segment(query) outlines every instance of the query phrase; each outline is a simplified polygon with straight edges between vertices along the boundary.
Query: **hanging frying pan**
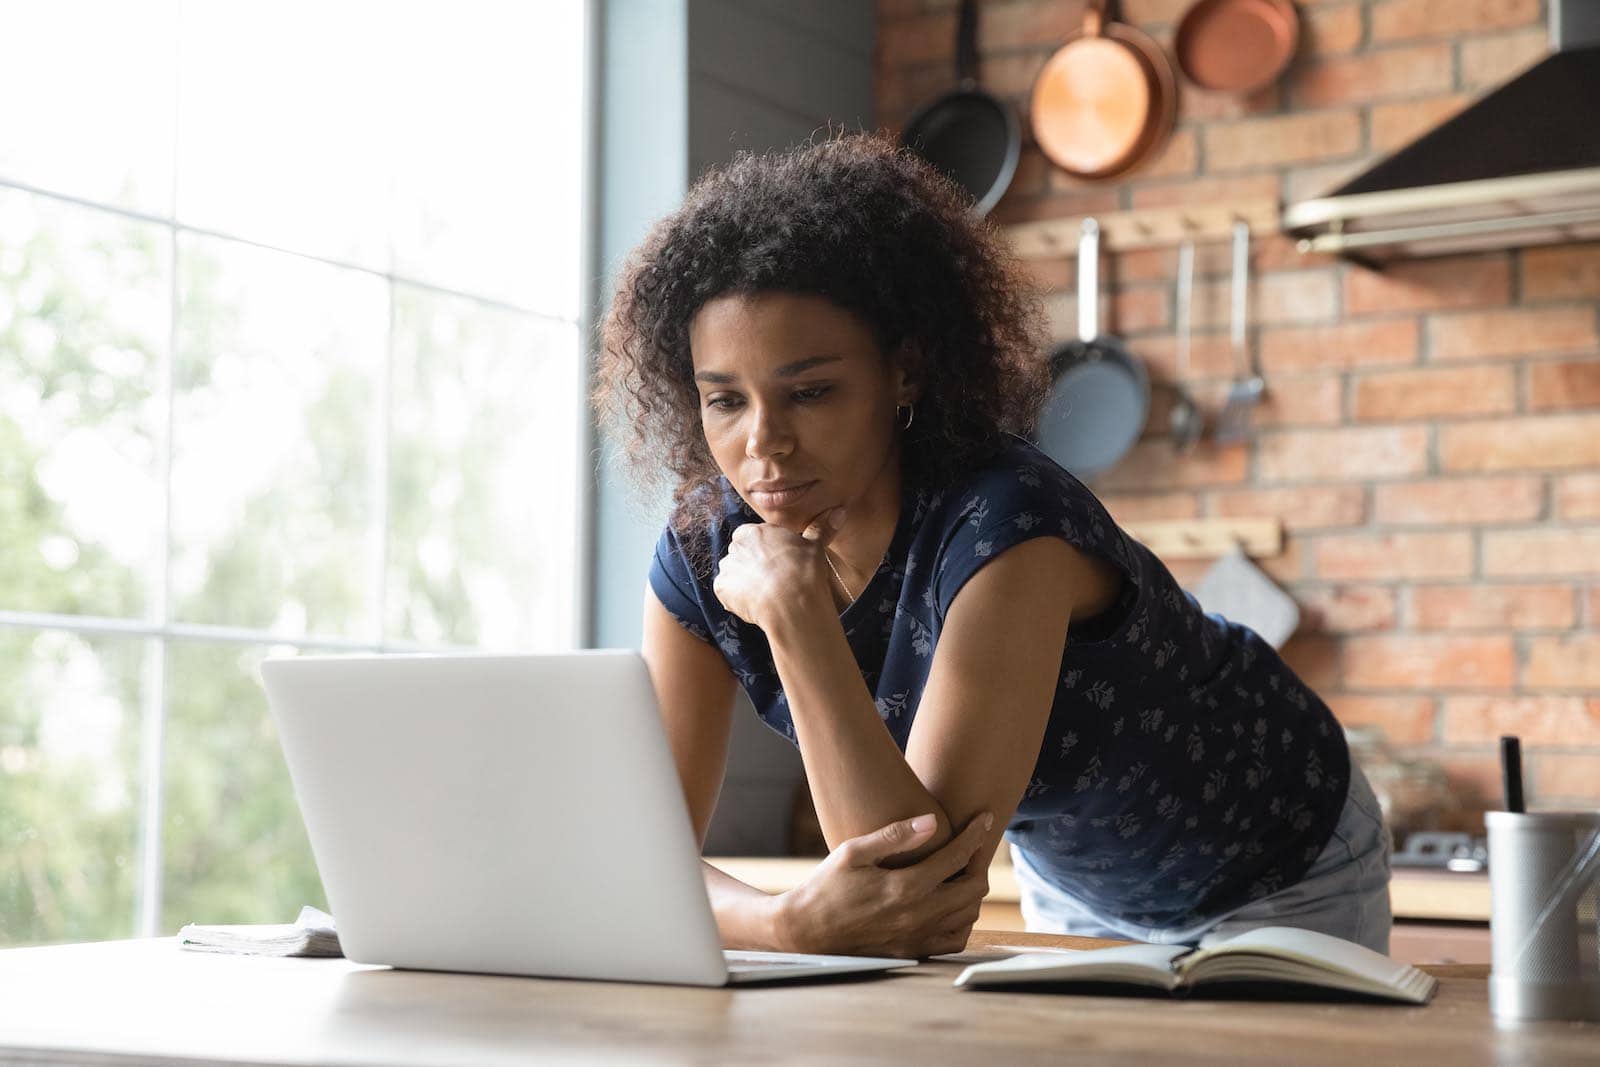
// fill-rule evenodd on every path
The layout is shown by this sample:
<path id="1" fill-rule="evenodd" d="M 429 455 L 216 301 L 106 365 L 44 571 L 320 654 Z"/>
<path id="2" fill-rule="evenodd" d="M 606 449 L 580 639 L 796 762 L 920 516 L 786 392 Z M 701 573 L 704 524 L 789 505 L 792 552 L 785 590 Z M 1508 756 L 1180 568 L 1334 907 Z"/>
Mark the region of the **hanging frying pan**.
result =
<path id="1" fill-rule="evenodd" d="M 1148 159 L 1166 140 L 1176 119 L 1177 81 L 1161 47 L 1139 30 L 1115 20 L 1107 8 L 1108 0 L 1092 0 L 1086 7 L 1082 29 L 1053 53 L 1034 82 L 1029 107 L 1033 137 L 1050 160 L 1066 172 L 1083 179 L 1104 179 L 1121 175 Z"/>
<path id="2" fill-rule="evenodd" d="M 1130 354 L 1117 338 L 1098 332 L 1098 225 L 1093 218 L 1084 220 L 1078 255 L 1078 340 L 1059 344 L 1048 355 L 1053 385 L 1037 426 L 1036 441 L 1040 448 L 1076 476 L 1086 480 L 1114 466 L 1137 440 L 1149 413 L 1150 383 L 1144 365 Z"/>
<path id="3" fill-rule="evenodd" d="M 977 14 L 975 0 L 961 0 L 956 45 L 957 87 L 921 108 L 906 125 L 901 136 L 901 142 L 969 192 L 975 201 L 974 212 L 985 216 L 1002 197 L 1014 176 L 1020 152 L 1020 129 L 1016 116 L 1007 105 L 978 86 L 976 75 L 978 55 L 976 37 Z"/>
<path id="4" fill-rule="evenodd" d="M 1211 90 L 1248 93 L 1267 87 L 1283 73 L 1298 47 L 1299 15 L 1290 0 L 1197 0 L 1182 17 L 1175 34 L 1174 49 L 1180 69 L 1196 85 Z"/>

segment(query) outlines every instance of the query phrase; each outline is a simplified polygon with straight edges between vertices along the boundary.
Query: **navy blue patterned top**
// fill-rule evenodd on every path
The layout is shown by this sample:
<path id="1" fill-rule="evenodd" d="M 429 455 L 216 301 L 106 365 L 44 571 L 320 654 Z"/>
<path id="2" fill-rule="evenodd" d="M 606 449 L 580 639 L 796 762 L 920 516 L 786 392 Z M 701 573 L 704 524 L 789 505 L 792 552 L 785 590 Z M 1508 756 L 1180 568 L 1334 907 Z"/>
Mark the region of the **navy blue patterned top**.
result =
<path id="1" fill-rule="evenodd" d="M 1063 651 L 1058 686 L 1039 756 L 1007 835 L 1046 879 L 1104 913 L 1144 926 L 1189 926 L 1297 882 L 1326 845 L 1346 798 L 1350 762 L 1342 731 L 1328 708 L 1254 631 L 1203 610 L 1153 554 L 1118 528 L 1091 490 L 1030 444 L 1014 438 L 999 457 L 957 484 L 938 489 L 905 488 L 897 527 L 885 559 L 840 622 L 885 725 L 904 753 L 946 615 L 964 583 L 986 563 L 1020 542 L 1052 535 L 1114 565 L 1125 578 L 1117 604 L 1094 619 L 1072 623 Z M 795 730 L 764 633 L 724 609 L 684 541 L 669 528 L 657 544 L 650 585 L 666 609 L 693 634 L 716 644 L 767 725 L 794 742 Z M 708 534 L 710 567 L 721 559 L 736 527 L 759 519 L 724 482 L 724 517 Z"/>

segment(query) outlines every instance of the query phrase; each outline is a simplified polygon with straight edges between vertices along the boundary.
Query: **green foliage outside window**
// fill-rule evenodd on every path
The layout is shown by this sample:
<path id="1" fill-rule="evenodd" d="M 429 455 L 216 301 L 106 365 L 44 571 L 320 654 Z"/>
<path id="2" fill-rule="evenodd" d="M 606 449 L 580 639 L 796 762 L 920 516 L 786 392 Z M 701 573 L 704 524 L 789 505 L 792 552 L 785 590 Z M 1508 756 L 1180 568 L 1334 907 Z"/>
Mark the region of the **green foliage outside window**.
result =
<path id="1" fill-rule="evenodd" d="M 567 642 L 576 406 L 576 326 L 213 238 L 179 235 L 178 330 L 170 330 L 172 230 L 31 194 L 0 190 L 0 281 L 0 610 L 153 622 L 162 517 L 160 355 L 175 335 L 171 620 L 283 635 L 314 652 L 319 638 L 378 642 L 373 520 L 374 419 L 388 419 L 388 504 L 382 640 L 467 647 L 546 648 Z M 0 946 L 135 936 L 146 791 L 145 718 L 162 688 L 160 931 L 169 935 L 185 922 L 287 922 L 303 904 L 326 905 L 257 674 L 264 642 L 73 631 L 0 626 Z M 274 402 L 263 440 L 235 431 L 230 421 Z M 388 412 L 378 402 L 385 347 L 393 354 Z M 210 449 L 226 454 L 223 479 L 205 473 Z"/>
<path id="2" fill-rule="evenodd" d="M 138 618 L 145 613 L 151 570 L 147 560 L 126 560 L 73 527 L 67 508 L 40 483 L 52 451 L 74 432 L 113 442 L 117 451 L 153 462 L 156 449 L 150 415 L 163 331 L 126 329 L 75 279 L 104 273 L 123 294 L 151 294 L 164 306 L 169 285 L 161 227 L 110 220 L 94 241 L 72 243 L 46 210 L 26 242 L 0 265 L 0 397 L 0 607 L 68 615 Z M 140 860 L 139 821 L 143 792 L 140 738 L 155 645 L 151 638 L 0 628 L 0 945 L 132 937 Z M 163 840 L 165 887 L 161 926 L 169 934 L 185 921 L 274 921 L 292 916 L 303 902 L 326 906 L 254 667 L 265 650 L 252 646 L 177 641 L 168 646 Z M 254 534 L 255 517 L 275 504 L 259 499 L 228 538 L 213 581 L 220 610 L 270 622 L 277 609 L 277 590 L 252 580 L 269 554 Z M 191 293 L 206 293 L 203 259 L 190 274 Z"/>

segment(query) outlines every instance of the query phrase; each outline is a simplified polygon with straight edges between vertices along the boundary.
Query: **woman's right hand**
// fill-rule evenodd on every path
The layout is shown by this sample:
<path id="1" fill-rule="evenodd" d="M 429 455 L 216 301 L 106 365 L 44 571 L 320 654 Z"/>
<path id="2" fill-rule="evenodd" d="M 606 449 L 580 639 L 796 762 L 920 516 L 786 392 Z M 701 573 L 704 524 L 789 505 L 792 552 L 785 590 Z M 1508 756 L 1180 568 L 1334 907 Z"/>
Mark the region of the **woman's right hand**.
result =
<path id="1" fill-rule="evenodd" d="M 904 820 L 846 841 L 833 850 L 804 883 L 781 896 L 785 950 L 804 953 L 913 958 L 963 951 L 988 889 L 987 872 L 967 870 L 993 823 L 993 814 L 979 813 L 949 842 L 914 865 L 892 869 L 881 866 L 882 860 L 917 849 L 932 833 L 937 824 L 931 815 Z M 925 822 L 923 830 L 912 825 Z"/>

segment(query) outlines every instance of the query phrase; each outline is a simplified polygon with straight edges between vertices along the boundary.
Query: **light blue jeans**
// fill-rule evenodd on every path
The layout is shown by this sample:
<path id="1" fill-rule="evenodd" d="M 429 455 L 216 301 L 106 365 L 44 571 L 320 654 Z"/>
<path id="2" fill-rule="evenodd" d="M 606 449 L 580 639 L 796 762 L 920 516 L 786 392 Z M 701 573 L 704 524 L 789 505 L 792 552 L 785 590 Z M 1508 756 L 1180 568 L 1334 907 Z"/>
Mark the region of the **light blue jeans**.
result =
<path id="1" fill-rule="evenodd" d="M 1261 926 L 1292 926 L 1330 934 L 1387 954 L 1391 927 L 1389 876 L 1390 843 L 1377 800 L 1365 776 L 1352 760 L 1349 791 L 1339 819 L 1325 848 L 1300 881 L 1275 893 L 1189 927 L 1145 927 L 1099 913 L 1084 902 L 1045 882 L 1015 845 L 1010 850 L 1020 891 L 1022 912 L 1027 931 L 1125 939 L 1162 944 L 1193 944 L 1219 939 Z"/>

